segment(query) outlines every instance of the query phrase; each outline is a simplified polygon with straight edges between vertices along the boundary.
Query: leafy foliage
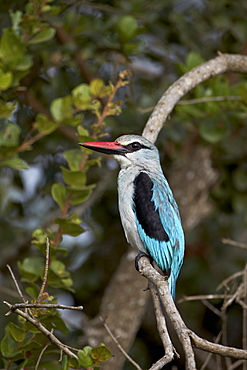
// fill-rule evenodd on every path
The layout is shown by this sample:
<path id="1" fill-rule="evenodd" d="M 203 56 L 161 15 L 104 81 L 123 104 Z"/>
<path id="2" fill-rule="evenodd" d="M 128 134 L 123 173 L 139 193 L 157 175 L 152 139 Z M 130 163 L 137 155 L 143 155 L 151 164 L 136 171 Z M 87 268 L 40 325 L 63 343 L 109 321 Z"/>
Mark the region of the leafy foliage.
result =
<path id="1" fill-rule="evenodd" d="M 94 191 L 100 169 L 100 158 L 89 158 L 90 151 L 76 147 L 78 142 L 97 140 L 112 132 L 114 137 L 127 132 L 140 134 L 147 117 L 165 89 L 180 75 L 215 55 L 217 51 L 239 53 L 245 50 L 246 30 L 245 3 L 220 1 L 194 4 L 190 2 L 130 1 L 88 3 L 82 4 L 45 0 L 18 1 L 1 4 L 0 77 L 0 170 L 1 247 L 3 254 L 1 273 L 6 274 L 6 262 L 16 265 L 28 299 L 34 303 L 38 296 L 43 277 L 47 237 L 50 241 L 50 261 L 45 300 L 52 305 L 61 289 L 74 296 L 76 301 L 87 302 L 87 313 L 92 317 L 96 312 L 102 292 L 113 270 L 123 250 L 119 228 L 114 197 L 115 183 L 109 180 L 108 189 L 102 197 L 103 207 L 95 206 L 94 224 L 87 215 L 81 216 L 81 206 Z M 166 166 L 185 152 L 193 145 L 211 147 L 214 166 L 221 176 L 210 195 L 215 205 L 215 213 L 187 239 L 188 257 L 178 286 L 187 286 L 187 293 L 208 291 L 208 276 L 212 276 L 213 285 L 224 276 L 236 270 L 244 259 L 241 253 L 219 246 L 220 236 L 226 234 L 234 238 L 242 234 L 247 221 L 246 174 L 246 144 L 247 90 L 245 78 L 228 76 L 215 78 L 195 88 L 185 100 L 197 100 L 195 104 L 178 105 L 158 144 L 162 153 L 166 154 Z M 17 323 L 7 322 L 1 345 L 4 366 L 14 369 L 33 366 L 47 342 L 37 329 L 20 318 Z M 56 350 L 48 347 L 41 360 L 42 366 L 48 369 L 88 366 L 96 368 L 110 356 L 105 346 L 101 345 L 93 349 L 87 346 L 78 352 L 79 362 L 65 356 L 60 364 Z M 96 248 L 100 232 L 107 237 L 107 254 L 99 247 L 95 258 L 92 248 L 81 246 L 81 241 L 69 252 L 63 244 L 68 236 L 75 237 L 84 233 L 90 222 L 95 231 L 94 242 Z M 33 313 L 46 326 L 64 333 L 69 332 L 56 309 L 37 310 Z M 201 327 L 204 310 L 195 310 L 187 318 Z M 125 69 L 132 69 L 131 85 L 127 86 L 130 74 Z M 119 242 L 119 251 L 110 247 Z M 222 101 L 214 101 L 214 97 L 222 97 Z M 7 253 L 16 251 L 16 258 Z M 106 244 L 101 235 L 101 246 Z M 229 101 L 225 97 L 236 98 Z M 69 339 L 73 342 L 73 334 Z"/>

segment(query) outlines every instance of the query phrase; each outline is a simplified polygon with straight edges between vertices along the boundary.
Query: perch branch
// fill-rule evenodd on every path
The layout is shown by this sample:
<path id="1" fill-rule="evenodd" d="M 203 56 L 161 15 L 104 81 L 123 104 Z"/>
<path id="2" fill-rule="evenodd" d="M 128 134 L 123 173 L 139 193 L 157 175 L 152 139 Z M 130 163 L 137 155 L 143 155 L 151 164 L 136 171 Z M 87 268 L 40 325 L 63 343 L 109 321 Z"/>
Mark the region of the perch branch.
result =
<path id="1" fill-rule="evenodd" d="M 247 359 L 247 350 L 230 347 L 214 343 L 201 338 L 187 328 L 180 315 L 177 309 L 169 291 L 167 280 L 156 271 L 151 265 L 149 261 L 146 257 L 141 257 L 139 260 L 139 270 L 141 274 L 154 284 L 158 292 L 160 299 L 165 310 L 172 323 L 177 334 L 183 346 L 186 358 L 186 368 L 191 370 L 196 368 L 192 345 L 199 349 L 217 354 L 222 356 L 240 359 Z"/>
<path id="2" fill-rule="evenodd" d="M 155 285 L 150 282 L 149 285 L 154 305 L 156 319 L 157 321 L 157 327 L 164 347 L 165 353 L 165 355 L 154 364 L 152 366 L 149 370 L 157 370 L 162 369 L 165 365 L 173 360 L 175 354 L 179 357 L 172 343 L 167 329 L 166 322 L 162 309 L 162 307 L 160 299 L 159 294 L 155 286 Z"/>

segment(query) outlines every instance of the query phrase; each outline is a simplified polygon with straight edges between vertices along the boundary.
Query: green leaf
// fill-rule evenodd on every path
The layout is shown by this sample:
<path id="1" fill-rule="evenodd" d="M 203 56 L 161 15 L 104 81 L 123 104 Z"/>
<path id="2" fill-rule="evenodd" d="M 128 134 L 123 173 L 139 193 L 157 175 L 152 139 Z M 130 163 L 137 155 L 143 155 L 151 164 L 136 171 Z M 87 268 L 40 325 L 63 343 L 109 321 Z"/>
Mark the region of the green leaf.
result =
<path id="1" fill-rule="evenodd" d="M 5 28 L 2 35 L 1 39 L 0 48 L 0 59 L 1 57 L 6 60 L 5 61 L 7 65 L 9 60 L 12 62 L 15 58 L 17 59 L 25 53 L 26 49 L 26 47 L 17 36 L 14 31 L 10 28 Z"/>
<path id="2" fill-rule="evenodd" d="M 55 201 L 59 206 L 61 210 L 63 210 L 65 205 L 66 199 L 66 189 L 64 185 L 59 183 L 54 183 L 56 184 L 53 184 L 51 191 L 52 196 Z"/>
<path id="3" fill-rule="evenodd" d="M 228 122 L 223 118 L 221 121 L 220 119 L 216 121 L 217 120 L 209 119 L 205 119 L 200 126 L 200 133 L 202 137 L 203 138 L 209 142 L 213 144 L 218 142 L 222 140 L 228 135 L 229 131 L 229 126 Z"/>
<path id="4" fill-rule="evenodd" d="M 187 56 L 185 66 L 186 64 L 186 68 L 185 72 L 188 71 L 201 64 L 205 61 L 204 60 L 200 55 L 193 51 L 190 51 Z"/>
<path id="5" fill-rule="evenodd" d="M 68 163 L 68 165 L 71 171 L 79 171 L 82 161 L 82 160 L 84 156 L 83 152 L 79 149 L 73 149 L 66 151 L 63 153 Z"/>
<path id="6" fill-rule="evenodd" d="M 35 44 L 44 42 L 49 40 L 53 38 L 56 32 L 57 31 L 53 28 L 51 27 L 42 30 L 37 33 L 29 40 L 29 44 Z"/>
<path id="7" fill-rule="evenodd" d="M 9 12 L 11 19 L 12 23 L 12 27 L 16 34 L 19 29 L 19 26 L 21 22 L 22 18 L 22 14 L 24 14 L 19 10 L 18 10 L 15 12 L 11 11 L 13 10 L 11 8 Z"/>
<path id="8" fill-rule="evenodd" d="M 61 366 L 61 370 L 68 370 L 69 368 L 69 364 L 68 357 L 67 355 L 63 355 L 62 360 Z"/>
<path id="9" fill-rule="evenodd" d="M 56 260 L 52 260 L 49 270 L 48 278 L 49 286 L 51 286 L 55 288 L 63 288 L 72 291 L 71 287 L 73 284 L 70 274 L 66 269 L 65 265 L 60 261 Z"/>
<path id="10" fill-rule="evenodd" d="M 41 114 L 37 114 L 36 117 L 36 122 L 34 123 L 34 127 L 39 130 L 39 131 L 45 135 L 47 135 L 51 133 L 57 129 L 58 125 L 58 123 L 48 119 L 46 115 Z"/>
<path id="11" fill-rule="evenodd" d="M 89 131 L 83 127 L 82 126 L 78 126 L 77 129 L 78 135 L 80 136 L 89 137 Z"/>
<path id="12" fill-rule="evenodd" d="M 88 130 L 83 128 L 82 126 L 78 126 L 77 129 L 78 134 L 78 138 L 79 142 L 83 142 L 90 141 L 92 142 L 96 140 L 94 138 L 89 136 L 89 134 Z"/>
<path id="13" fill-rule="evenodd" d="M 17 103 L 13 103 L 9 102 L 5 103 L 6 102 L 2 103 L 0 101 L 0 118 L 9 118 L 13 113 L 14 108 L 15 110 L 16 104 Z"/>
<path id="14" fill-rule="evenodd" d="M 35 349 L 39 349 L 42 345 L 36 341 L 35 341 L 32 339 L 28 341 L 29 342 L 23 343 L 21 344 L 21 348 L 25 350 L 27 353 L 27 351 L 31 351 Z"/>
<path id="15" fill-rule="evenodd" d="M 57 330 L 64 334 L 69 334 L 69 330 L 62 318 L 59 316 L 53 316 L 52 318 L 50 317 L 49 316 L 48 320 L 52 321 L 52 325 L 55 331 L 56 330 Z"/>
<path id="16" fill-rule="evenodd" d="M 137 29 L 138 26 L 137 21 L 133 16 L 129 15 L 123 15 L 119 20 L 117 26 L 117 28 L 119 32 L 120 38 L 124 40 L 125 41 L 129 40 L 135 36 Z"/>
<path id="17" fill-rule="evenodd" d="M 18 269 L 20 273 L 23 277 L 22 281 L 31 281 L 35 282 L 39 277 L 42 277 L 44 268 L 44 259 L 41 257 L 36 256 L 32 256 L 24 259 L 23 262 L 18 261 Z"/>
<path id="18" fill-rule="evenodd" d="M 6 158 L 5 160 L 1 161 L 0 162 L 0 166 L 4 166 L 9 167 L 16 170 L 27 169 L 28 167 L 27 163 L 23 160 L 18 157 L 18 155 L 15 155 L 10 158 Z"/>
<path id="19" fill-rule="evenodd" d="M 92 96 L 91 94 L 89 85 L 88 85 L 84 83 L 79 85 L 75 88 L 72 91 L 72 97 L 73 103 L 77 109 L 88 109 Z"/>
<path id="20" fill-rule="evenodd" d="M 94 362 L 91 356 L 92 347 L 87 346 L 82 349 L 84 350 L 79 350 L 78 353 L 79 362 L 80 366 L 85 367 L 85 368 L 92 367 L 94 364 Z"/>
<path id="21" fill-rule="evenodd" d="M 61 167 L 65 183 L 70 186 L 78 189 L 84 187 L 86 180 L 86 176 L 84 172 L 80 171 L 71 171 L 63 167 Z"/>
<path id="22" fill-rule="evenodd" d="M 26 332 L 22 329 L 13 323 L 11 322 L 7 325 L 6 329 L 6 333 L 12 336 L 14 340 L 16 340 L 18 342 L 22 342 L 24 339 L 26 335 Z"/>
<path id="23" fill-rule="evenodd" d="M 4 90 L 8 89 L 11 85 L 13 79 L 13 75 L 11 71 L 5 72 L 1 69 L 0 70 L 0 90 Z"/>
<path id="24" fill-rule="evenodd" d="M 85 231 L 81 226 L 74 222 L 72 222 L 66 218 L 67 219 L 57 218 L 59 219 L 55 219 L 54 222 L 60 225 L 61 230 L 63 234 L 65 234 L 73 236 L 77 236 L 84 232 Z"/>
<path id="25" fill-rule="evenodd" d="M 92 358 L 94 359 L 97 364 L 101 364 L 99 363 L 109 361 L 112 356 L 111 352 L 104 344 L 100 344 L 102 345 L 96 347 L 92 349 L 91 354 Z"/>
<path id="26" fill-rule="evenodd" d="M 35 327 L 32 323 L 28 322 L 24 322 L 26 323 L 23 323 L 23 328 L 27 331 L 33 334 L 35 334 L 40 333 L 39 329 Z"/>
<path id="27" fill-rule="evenodd" d="M 73 196 L 71 202 L 72 205 L 78 205 L 84 202 L 91 194 L 92 190 L 95 186 L 96 185 L 92 185 L 87 187 L 86 187 L 83 189 L 74 189 L 72 188 L 68 189 L 69 193 L 71 193 Z"/>
<path id="28" fill-rule="evenodd" d="M 0 146 L 6 146 L 13 147 L 18 145 L 20 132 L 21 132 L 21 128 L 17 125 L 16 124 L 11 122 L 8 122 L 0 126 Z"/>
<path id="29" fill-rule="evenodd" d="M 79 361 L 75 358 L 70 358 L 69 361 L 69 366 L 73 368 L 77 368 L 76 369 L 80 366 Z"/>
<path id="30" fill-rule="evenodd" d="M 93 96 L 100 96 L 101 93 L 103 88 L 105 85 L 104 81 L 103 80 L 99 78 L 96 78 L 91 81 L 89 86 L 90 92 Z"/>
<path id="31" fill-rule="evenodd" d="M 14 67 L 13 68 L 14 70 L 19 71 L 26 71 L 32 67 L 33 63 L 33 61 L 31 57 L 27 55 L 22 55 L 17 59 Z M 22 75 L 24 76 L 19 76 L 19 79 L 25 76 L 26 74 Z"/>
<path id="32" fill-rule="evenodd" d="M 72 101 L 71 96 L 67 96 L 60 98 L 58 98 L 52 101 L 50 108 L 52 116 L 54 119 L 54 120 L 59 122 L 67 118 L 71 118 L 73 113 L 72 105 Z"/>
<path id="33" fill-rule="evenodd" d="M 11 358 L 16 355 L 16 354 L 18 350 L 18 342 L 16 342 L 13 338 L 6 334 L 1 342 L 1 355 L 7 358 Z M 19 352 L 20 354 L 20 351 Z"/>
<path id="34" fill-rule="evenodd" d="M 36 284 L 29 282 L 29 286 L 25 289 L 26 292 L 31 298 L 36 299 L 38 297 L 40 290 L 40 286 L 39 288 Z"/>

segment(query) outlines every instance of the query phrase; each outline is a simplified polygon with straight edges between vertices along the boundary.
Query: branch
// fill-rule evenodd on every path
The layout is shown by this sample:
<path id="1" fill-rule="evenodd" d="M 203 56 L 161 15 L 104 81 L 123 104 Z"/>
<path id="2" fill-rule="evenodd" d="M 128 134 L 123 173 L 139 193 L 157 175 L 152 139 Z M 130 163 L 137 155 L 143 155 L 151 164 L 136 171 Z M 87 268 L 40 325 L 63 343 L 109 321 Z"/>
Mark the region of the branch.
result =
<path id="1" fill-rule="evenodd" d="M 181 317 L 176 307 L 172 297 L 169 291 L 167 279 L 166 277 L 160 275 L 152 266 L 149 261 L 147 257 L 141 257 L 138 262 L 139 266 L 139 272 L 151 282 L 155 285 L 157 291 L 163 307 L 166 312 L 172 323 L 185 352 L 186 368 L 190 370 L 195 370 L 196 366 L 194 354 L 189 334 L 189 330 L 186 326 Z"/>
<path id="2" fill-rule="evenodd" d="M 243 73 L 247 73 L 247 56 L 226 54 L 220 54 L 217 57 L 206 62 L 192 69 L 171 85 L 158 102 L 144 128 L 142 135 L 151 141 L 155 142 L 159 133 L 163 126 L 163 125 L 171 113 L 174 107 L 181 98 L 198 84 L 210 78 L 229 71 Z"/>
<path id="3" fill-rule="evenodd" d="M 28 313 L 24 312 L 18 308 L 15 308 L 15 313 L 24 318 L 29 322 L 31 323 L 41 332 L 54 344 L 58 347 L 67 355 L 71 358 L 73 358 L 78 359 L 78 358 L 73 352 L 69 350 L 67 346 L 62 343 L 54 334 L 43 326 L 40 322 L 40 321 L 29 315 Z M 11 312 L 12 305 L 9 303 L 5 301 L 4 303 L 9 307 Z"/>
<path id="4" fill-rule="evenodd" d="M 186 368 L 190 370 L 196 369 L 193 350 L 192 349 L 192 345 L 197 348 L 205 351 L 214 353 L 222 356 L 235 358 L 236 359 L 247 359 L 247 350 L 239 349 L 214 343 L 201 338 L 192 331 L 187 328 L 180 315 L 177 309 L 169 291 L 167 280 L 156 271 L 151 265 L 147 257 L 141 257 L 139 260 L 139 272 L 151 282 L 155 285 L 161 301 L 162 305 L 171 321 L 177 334 L 179 339 L 182 343 L 186 358 Z"/>
<path id="5" fill-rule="evenodd" d="M 155 312 L 155 314 L 157 322 L 157 327 L 164 347 L 165 353 L 165 355 L 154 364 L 152 366 L 149 370 L 157 370 L 162 369 L 165 365 L 173 360 L 175 354 L 179 357 L 172 343 L 167 329 L 166 322 L 165 318 L 163 314 L 161 301 L 159 296 L 159 292 L 157 290 L 155 285 L 150 282 L 149 281 L 149 286 L 153 300 Z"/>
<path id="6" fill-rule="evenodd" d="M 49 304 L 31 303 L 33 304 L 27 303 L 18 303 L 11 305 L 9 312 L 8 312 L 4 315 L 7 316 L 14 312 L 18 309 L 23 308 L 40 308 L 42 309 L 47 308 L 63 309 L 63 310 L 65 309 L 81 311 L 83 310 L 83 306 L 70 306 L 58 304 Z M 4 301 L 2 302 L 8 305 L 9 305 L 8 302 Z"/>

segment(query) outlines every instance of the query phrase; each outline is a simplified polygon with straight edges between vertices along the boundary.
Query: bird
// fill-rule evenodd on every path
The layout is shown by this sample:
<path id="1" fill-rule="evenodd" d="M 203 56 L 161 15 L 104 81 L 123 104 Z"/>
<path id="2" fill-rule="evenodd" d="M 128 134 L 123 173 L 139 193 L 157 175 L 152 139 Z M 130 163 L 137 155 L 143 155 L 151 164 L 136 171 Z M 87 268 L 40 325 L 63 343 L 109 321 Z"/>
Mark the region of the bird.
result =
<path id="1" fill-rule="evenodd" d="M 172 191 L 164 174 L 160 162 L 159 151 L 155 145 L 147 139 L 138 135 L 122 135 L 113 142 L 92 142 L 78 143 L 84 147 L 102 153 L 112 155 L 120 163 L 120 169 L 118 177 L 118 203 L 120 216 L 125 235 L 129 244 L 136 249 L 139 253 L 137 257 L 145 254 L 161 269 L 164 275 L 168 277 L 168 286 L 174 300 L 175 298 L 176 282 L 180 272 L 184 257 L 185 243 L 184 234 L 178 207 L 173 195 Z"/>

